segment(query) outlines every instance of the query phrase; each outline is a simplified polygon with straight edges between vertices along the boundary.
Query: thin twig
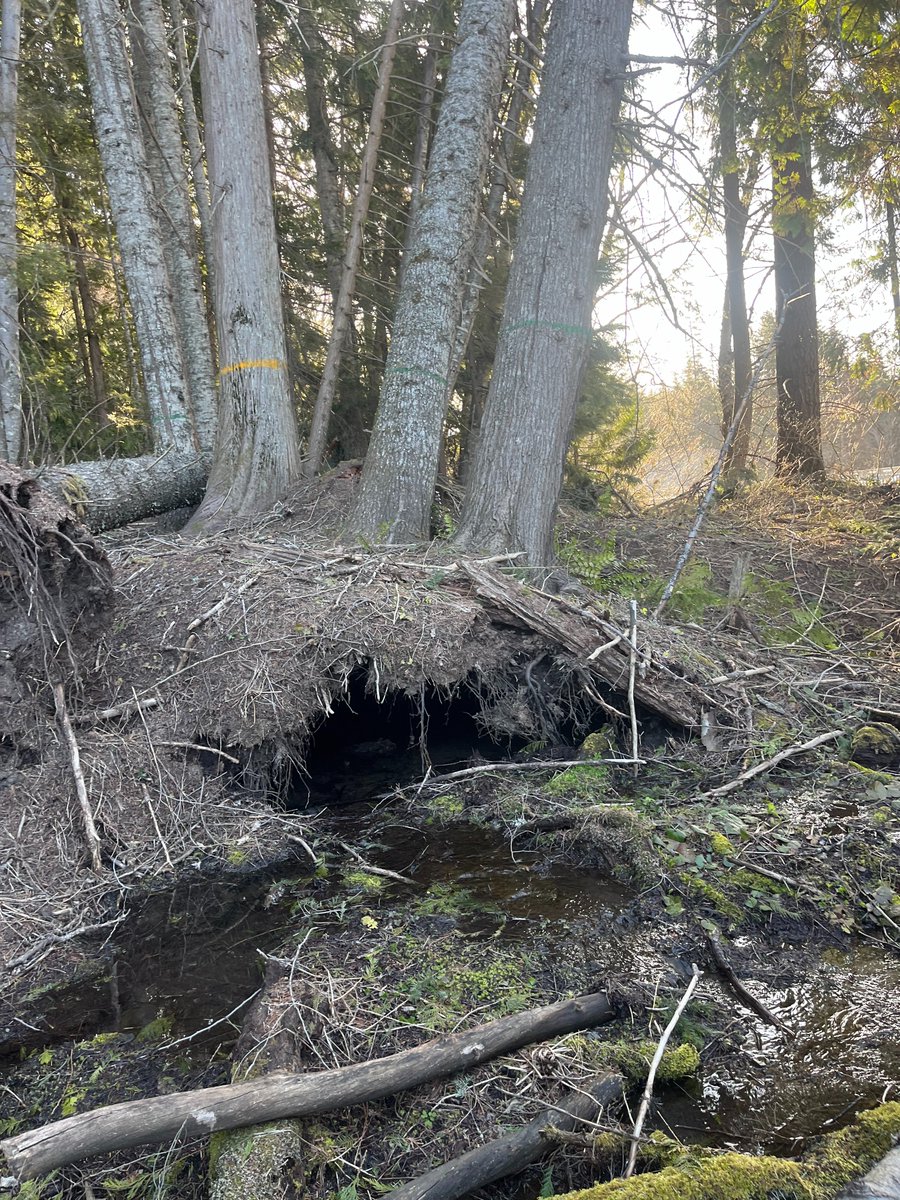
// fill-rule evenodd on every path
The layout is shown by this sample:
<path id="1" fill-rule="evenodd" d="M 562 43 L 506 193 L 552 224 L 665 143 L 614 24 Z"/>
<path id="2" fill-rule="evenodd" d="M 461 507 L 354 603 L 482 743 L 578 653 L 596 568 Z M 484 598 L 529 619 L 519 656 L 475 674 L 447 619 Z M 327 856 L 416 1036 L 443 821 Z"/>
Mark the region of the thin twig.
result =
<path id="1" fill-rule="evenodd" d="M 637 602 L 633 598 L 629 604 L 629 612 L 630 616 L 628 641 L 630 650 L 629 660 L 628 703 L 631 731 L 631 743 L 633 764 L 633 775 L 637 779 L 639 769 L 638 765 L 639 753 L 639 735 L 637 715 L 635 700 L 635 683 L 637 659 Z"/>
<path id="2" fill-rule="evenodd" d="M 668 1041 L 699 982 L 700 974 L 696 964 L 692 964 L 692 977 L 669 1023 L 663 1032 L 650 1065 L 642 1099 L 631 1136 L 631 1146 L 627 1165 L 624 1174 L 625 1179 L 631 1178 L 636 1162 L 641 1132 L 652 1097 L 653 1086 L 658 1068 Z"/>
<path id="3" fill-rule="evenodd" d="M 357 860 L 367 873 L 395 880 L 407 884 L 414 884 L 415 882 L 412 878 L 386 868 L 381 868 L 373 865 L 366 860 L 350 845 L 339 839 L 335 839 L 335 843 Z"/>
<path id="4" fill-rule="evenodd" d="M 52 685 L 57 717 L 60 723 L 69 752 L 71 766 L 76 788 L 76 792 L 82 814 L 85 833 L 91 856 L 93 870 L 98 874 L 102 874 L 103 870 L 100 838 L 94 821 L 80 760 L 80 753 L 66 706 L 64 685 L 60 682 Z"/>
<path id="5" fill-rule="evenodd" d="M 215 747 L 192 742 L 172 741 L 159 741 L 154 744 L 159 746 L 188 749 L 210 753 L 218 756 L 236 765 L 240 765 L 239 759 Z"/>
<path id="6" fill-rule="evenodd" d="M 728 783 L 712 789 L 702 794 L 702 799 L 724 795 L 739 789 L 743 784 L 756 777 L 769 771 L 787 759 L 816 748 L 821 745 L 835 740 L 844 735 L 845 730 L 839 729 L 818 736 L 804 743 L 788 747 L 766 760 L 746 770 Z"/>
<path id="7" fill-rule="evenodd" d="M 143 782 L 141 785 L 144 800 L 149 810 L 154 828 L 159 842 L 164 854 L 167 865 L 170 869 L 174 869 L 173 863 L 167 846 L 160 829 L 147 785 Z"/>
<path id="8" fill-rule="evenodd" d="M 535 770 L 560 770 L 576 767 L 598 765 L 628 766 L 643 765 L 645 760 L 628 758 L 586 758 L 575 760 L 553 761 L 545 760 L 523 763 L 500 762 L 485 764 L 435 776 L 424 785 L 430 788 L 438 787 L 448 782 L 490 773 L 526 771 Z M 421 788 L 424 784 L 417 783 L 397 787 L 380 798 L 387 798 L 417 788 Z"/>
<path id="9" fill-rule="evenodd" d="M 137 712 L 149 710 L 158 707 L 160 700 L 156 697 L 149 697 L 139 701 L 131 700 L 91 713 L 80 714 L 72 718 L 73 724 L 78 725 L 87 725 L 131 715 Z"/>

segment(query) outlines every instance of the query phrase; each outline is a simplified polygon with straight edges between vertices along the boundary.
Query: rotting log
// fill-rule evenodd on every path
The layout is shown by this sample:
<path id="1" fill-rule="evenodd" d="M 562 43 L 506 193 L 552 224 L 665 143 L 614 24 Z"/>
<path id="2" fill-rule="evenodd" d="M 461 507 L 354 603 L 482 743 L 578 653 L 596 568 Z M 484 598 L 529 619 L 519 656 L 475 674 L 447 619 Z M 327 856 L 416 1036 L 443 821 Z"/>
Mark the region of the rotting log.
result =
<path id="1" fill-rule="evenodd" d="M 583 1121 L 595 1122 L 599 1110 L 608 1107 L 623 1097 L 623 1081 L 619 1075 L 606 1075 L 587 1083 L 575 1099 L 547 1109 L 522 1128 L 469 1151 L 388 1194 L 385 1200 L 456 1200 L 489 1184 L 518 1172 L 541 1157 L 550 1147 L 545 1136 L 548 1130 L 570 1131 Z"/>
<path id="2" fill-rule="evenodd" d="M 96 1109 L 0 1141 L 12 1174 L 23 1181 L 98 1153 L 191 1136 L 282 1118 L 313 1115 L 389 1096 L 406 1089 L 465 1070 L 529 1044 L 611 1021 L 616 1010 L 605 993 L 595 993 L 502 1018 L 468 1031 L 462 1031 L 386 1057 L 351 1066 L 303 1075 L 280 1073 L 241 1083 L 147 1098 Z"/>
<path id="3" fill-rule="evenodd" d="M 628 689 L 631 652 L 627 631 L 618 629 L 598 614 L 583 613 L 560 598 L 539 592 L 476 562 L 464 561 L 459 567 L 471 581 L 479 598 L 500 611 L 508 619 L 565 648 L 585 670 L 596 676 L 615 691 L 624 695 Z M 680 676 L 663 664 L 654 662 L 639 653 L 633 696 L 637 704 L 687 729 L 700 729 L 701 706 L 709 706 L 711 702 L 698 685 Z M 603 647 L 598 654 L 598 639 Z"/>

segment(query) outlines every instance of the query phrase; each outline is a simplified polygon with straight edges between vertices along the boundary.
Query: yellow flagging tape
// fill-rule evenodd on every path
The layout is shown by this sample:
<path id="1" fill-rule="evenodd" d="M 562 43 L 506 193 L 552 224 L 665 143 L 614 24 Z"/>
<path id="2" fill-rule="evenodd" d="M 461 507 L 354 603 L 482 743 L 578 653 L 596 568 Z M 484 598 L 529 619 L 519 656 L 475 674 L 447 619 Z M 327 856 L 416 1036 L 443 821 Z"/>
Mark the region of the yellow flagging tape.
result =
<path id="1" fill-rule="evenodd" d="M 228 365 L 219 369 L 219 375 L 222 376 L 235 371 L 256 368 L 279 369 L 285 365 L 281 360 L 275 359 L 262 359 L 258 360 L 246 360 Z"/>

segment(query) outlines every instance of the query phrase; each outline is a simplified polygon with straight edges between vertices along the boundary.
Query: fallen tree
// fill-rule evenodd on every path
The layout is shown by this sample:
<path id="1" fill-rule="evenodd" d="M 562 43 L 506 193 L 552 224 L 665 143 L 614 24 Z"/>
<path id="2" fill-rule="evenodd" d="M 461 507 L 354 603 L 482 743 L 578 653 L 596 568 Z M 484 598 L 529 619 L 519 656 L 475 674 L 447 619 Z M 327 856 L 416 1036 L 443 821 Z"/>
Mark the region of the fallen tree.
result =
<path id="1" fill-rule="evenodd" d="M 583 1122 L 595 1122 L 598 1111 L 622 1099 L 624 1083 L 619 1075 L 606 1075 L 588 1083 L 578 1097 L 559 1106 L 550 1107 L 522 1128 L 469 1151 L 388 1194 L 385 1200 L 456 1200 L 500 1179 L 518 1172 L 541 1157 L 548 1148 L 546 1135 L 549 1130 L 570 1131 Z"/>
<path id="2" fill-rule="evenodd" d="M 72 1116 L 0 1142 L 13 1176 L 26 1180 L 99 1153 L 284 1118 L 313 1115 L 389 1096 L 429 1081 L 463 1071 L 524 1046 L 610 1021 L 616 1012 L 606 993 L 595 993 L 502 1018 L 476 1028 L 432 1040 L 410 1050 L 347 1067 L 303 1075 L 279 1073 L 246 1082 L 131 1101 Z"/>

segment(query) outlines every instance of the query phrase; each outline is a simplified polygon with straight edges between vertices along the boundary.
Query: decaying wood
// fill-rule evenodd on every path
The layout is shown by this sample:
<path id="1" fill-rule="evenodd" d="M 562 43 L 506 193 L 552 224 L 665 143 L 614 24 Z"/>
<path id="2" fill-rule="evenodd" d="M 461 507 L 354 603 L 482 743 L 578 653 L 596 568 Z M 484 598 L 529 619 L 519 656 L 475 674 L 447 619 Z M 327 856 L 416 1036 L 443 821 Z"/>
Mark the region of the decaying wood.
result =
<path id="1" fill-rule="evenodd" d="M 591 613 L 589 618 L 556 598 L 529 588 L 518 581 L 490 570 L 475 562 L 463 562 L 462 569 L 472 582 L 479 597 L 500 611 L 516 625 L 521 625 L 565 648 L 594 675 L 623 696 L 628 692 L 630 665 L 635 654 L 627 632 Z M 638 652 L 634 696 L 636 704 L 688 729 L 699 728 L 703 693 L 697 685 L 652 662 Z M 609 641 L 598 650 L 596 646 L 598 626 Z"/>
<path id="2" fill-rule="evenodd" d="M 518 1014 L 434 1040 L 390 1056 L 347 1067 L 303 1075 L 280 1073 L 242 1083 L 145 1098 L 86 1112 L 0 1141 L 11 1171 L 18 1179 L 29 1179 L 98 1153 L 187 1136 L 195 1136 L 281 1118 L 312 1115 L 388 1096 L 429 1081 L 463 1071 L 529 1044 L 610 1021 L 616 1012 L 605 993 L 595 993 Z"/>
<path id="3" fill-rule="evenodd" d="M 787 1025 L 774 1015 L 762 1002 L 752 995 L 739 979 L 730 964 L 720 942 L 713 935 L 708 935 L 707 940 L 713 960 L 718 971 L 728 983 L 737 997 L 766 1023 L 787 1032 L 792 1032 Z"/>
<path id="4" fill-rule="evenodd" d="M 470 1151 L 436 1168 L 417 1179 L 389 1193 L 386 1200 L 455 1200 L 523 1169 L 553 1147 L 544 1135 L 550 1130 L 569 1131 L 584 1121 L 595 1121 L 599 1110 L 607 1107 L 621 1099 L 623 1092 L 623 1080 L 618 1075 L 605 1075 L 588 1083 L 576 1099 L 566 1101 L 558 1107 L 549 1108 L 522 1128 Z"/>

